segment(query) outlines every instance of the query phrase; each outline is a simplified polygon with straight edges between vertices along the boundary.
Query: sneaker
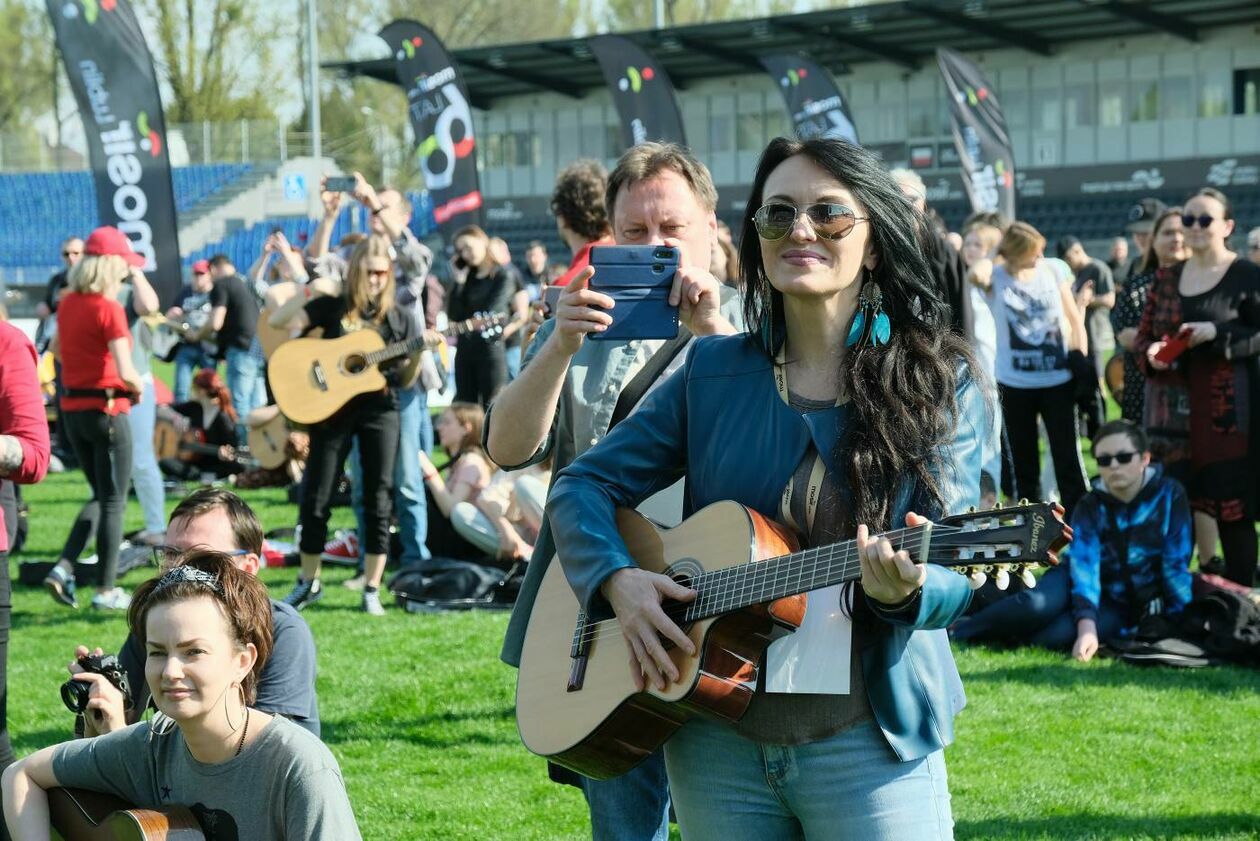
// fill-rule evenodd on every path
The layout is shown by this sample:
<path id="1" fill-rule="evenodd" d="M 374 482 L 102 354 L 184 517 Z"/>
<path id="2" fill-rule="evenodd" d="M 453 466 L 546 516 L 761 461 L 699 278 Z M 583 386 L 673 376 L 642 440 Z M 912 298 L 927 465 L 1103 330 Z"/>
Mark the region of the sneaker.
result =
<path id="1" fill-rule="evenodd" d="M 362 610 L 366 613 L 373 616 L 381 616 L 385 615 L 385 611 L 380 599 L 379 589 L 372 591 L 364 591 L 362 601 Z"/>
<path id="2" fill-rule="evenodd" d="M 296 609 L 301 610 L 310 604 L 322 598 L 324 594 L 321 582 L 318 578 L 308 582 L 299 578 L 291 592 L 285 597 L 283 601 Z"/>
<path id="3" fill-rule="evenodd" d="M 343 582 L 343 586 L 354 591 L 363 591 L 366 584 L 366 576 L 363 574 L 359 574 Z"/>
<path id="4" fill-rule="evenodd" d="M 61 565 L 57 564 L 51 570 L 43 581 L 45 587 L 56 601 L 72 608 L 77 608 L 77 602 L 75 594 L 76 585 L 74 573 L 67 572 Z"/>
<path id="5" fill-rule="evenodd" d="M 121 587 L 116 587 L 108 591 L 98 593 L 92 597 L 91 605 L 94 609 L 109 610 L 126 610 L 130 604 L 130 596 Z"/>
<path id="6" fill-rule="evenodd" d="M 322 555 L 322 559 L 327 562 L 346 565 L 358 565 L 360 548 L 357 536 L 354 531 L 346 530 L 338 533 L 337 537 L 325 544 Z"/>

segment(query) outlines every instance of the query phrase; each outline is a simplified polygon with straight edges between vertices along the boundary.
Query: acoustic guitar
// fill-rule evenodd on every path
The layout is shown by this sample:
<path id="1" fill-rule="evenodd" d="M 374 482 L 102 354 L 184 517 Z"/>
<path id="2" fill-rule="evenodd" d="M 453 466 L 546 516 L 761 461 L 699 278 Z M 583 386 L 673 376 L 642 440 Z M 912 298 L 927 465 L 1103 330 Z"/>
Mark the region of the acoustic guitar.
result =
<path id="1" fill-rule="evenodd" d="M 184 461 L 194 461 L 197 456 L 204 455 L 222 458 L 219 445 L 206 443 L 204 431 L 191 428 L 185 418 L 172 410 L 160 411 L 154 425 L 154 455 L 160 459 L 177 458 Z M 259 463 L 253 458 L 252 453 L 242 449 L 231 448 L 231 453 L 225 461 L 231 461 L 246 467 L 251 467 Z"/>
<path id="2" fill-rule="evenodd" d="M 177 806 L 153 810 L 147 809 L 133 809 L 110 795 L 68 788 L 54 788 L 47 791 L 51 821 L 54 831 L 53 837 L 65 841 L 206 841 L 206 837 L 192 812 L 187 807 Z"/>
<path id="3" fill-rule="evenodd" d="M 739 721 L 752 698 L 763 653 L 772 640 L 799 627 L 805 616 L 807 592 L 861 578 L 855 540 L 800 551 L 790 530 L 737 503 L 728 501 L 709 505 L 673 529 L 662 529 L 632 509 L 617 510 L 617 526 L 631 555 L 641 568 L 671 576 L 700 594 L 690 603 L 666 602 L 662 607 L 697 646 L 694 657 L 666 644 L 681 677 L 662 690 L 637 691 L 631 674 L 621 630 L 611 611 L 588 616 L 576 600 L 558 558 L 548 567 L 527 627 L 518 678 L 516 706 L 520 736 L 529 750 L 594 779 L 607 779 L 626 772 L 653 753 L 692 715 L 699 713 L 721 720 Z M 1058 552 L 1070 542 L 1072 532 L 1059 505 L 1048 503 L 946 517 L 938 523 L 900 529 L 885 534 L 896 549 L 906 549 L 915 561 L 942 565 L 968 575 L 973 588 L 981 585 L 988 574 L 1004 589 L 1013 571 L 1033 587 L 1032 567 L 1058 564 Z"/>
<path id="4" fill-rule="evenodd" d="M 247 438 L 251 457 L 264 469 L 275 469 L 283 465 L 288 459 L 286 448 L 290 428 L 286 418 L 274 404 L 253 410 L 247 418 Z"/>
<path id="5" fill-rule="evenodd" d="M 300 292 L 304 288 L 297 283 L 290 281 L 274 284 L 268 288 L 265 302 L 260 312 L 256 328 L 256 333 L 265 359 L 269 359 L 278 347 L 291 339 L 289 328 L 273 328 L 269 322 L 271 315 Z"/>
<path id="6" fill-rule="evenodd" d="M 409 382 L 427 341 L 423 335 L 408 340 L 387 345 L 375 330 L 361 329 L 334 339 L 295 339 L 278 346 L 268 363 L 268 378 L 277 404 L 285 415 L 294 423 L 315 424 L 332 416 L 355 396 L 384 390 L 387 382 L 379 367 L 382 363 L 406 357 L 410 359 L 400 379 Z M 467 320 L 453 323 L 443 332 L 450 337 L 477 333 L 487 338 L 500 334 L 507 317 L 501 314 L 480 314 Z"/>

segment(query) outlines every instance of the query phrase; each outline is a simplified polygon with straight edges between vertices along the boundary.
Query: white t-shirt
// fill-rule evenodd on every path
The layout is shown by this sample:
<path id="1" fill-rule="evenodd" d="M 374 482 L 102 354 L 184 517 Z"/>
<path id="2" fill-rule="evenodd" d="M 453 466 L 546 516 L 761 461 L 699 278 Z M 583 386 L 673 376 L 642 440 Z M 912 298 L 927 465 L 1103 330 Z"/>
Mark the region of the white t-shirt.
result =
<path id="1" fill-rule="evenodd" d="M 1060 286 L 1070 282 L 1071 274 L 1059 271 L 1060 261 L 1039 260 L 1031 280 L 1015 280 L 1003 266 L 995 266 L 987 299 L 994 319 L 997 340 L 996 379 L 999 384 L 1010 387 L 1031 389 L 1055 387 L 1068 382 L 1072 376 L 1067 359 L 1069 327 L 1063 307 Z"/>

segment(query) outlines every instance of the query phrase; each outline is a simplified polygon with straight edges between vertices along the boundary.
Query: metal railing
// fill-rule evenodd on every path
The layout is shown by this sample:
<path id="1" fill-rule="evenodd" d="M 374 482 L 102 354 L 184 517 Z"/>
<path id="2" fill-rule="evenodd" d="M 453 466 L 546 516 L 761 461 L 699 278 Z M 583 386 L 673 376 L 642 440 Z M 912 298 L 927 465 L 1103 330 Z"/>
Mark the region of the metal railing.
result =
<path id="1" fill-rule="evenodd" d="M 243 120 L 227 123 L 204 122 L 167 124 L 167 146 L 174 166 L 225 163 L 275 162 L 311 155 L 314 143 L 312 133 L 296 130 L 274 120 Z M 88 163 L 81 135 L 77 144 L 69 142 L 58 148 L 34 131 L 0 131 L 0 171 L 47 171 L 88 169 Z"/>

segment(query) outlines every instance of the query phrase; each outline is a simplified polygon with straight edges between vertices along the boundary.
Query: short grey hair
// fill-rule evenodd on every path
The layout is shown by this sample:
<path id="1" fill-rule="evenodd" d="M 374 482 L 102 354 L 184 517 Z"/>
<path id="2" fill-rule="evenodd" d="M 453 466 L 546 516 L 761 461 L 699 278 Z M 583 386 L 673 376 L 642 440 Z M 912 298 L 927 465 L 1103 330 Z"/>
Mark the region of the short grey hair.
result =
<path id="1" fill-rule="evenodd" d="M 904 191 L 908 189 L 926 202 L 926 185 L 920 175 L 912 170 L 905 168 L 895 168 L 889 171 L 890 176 Z"/>

